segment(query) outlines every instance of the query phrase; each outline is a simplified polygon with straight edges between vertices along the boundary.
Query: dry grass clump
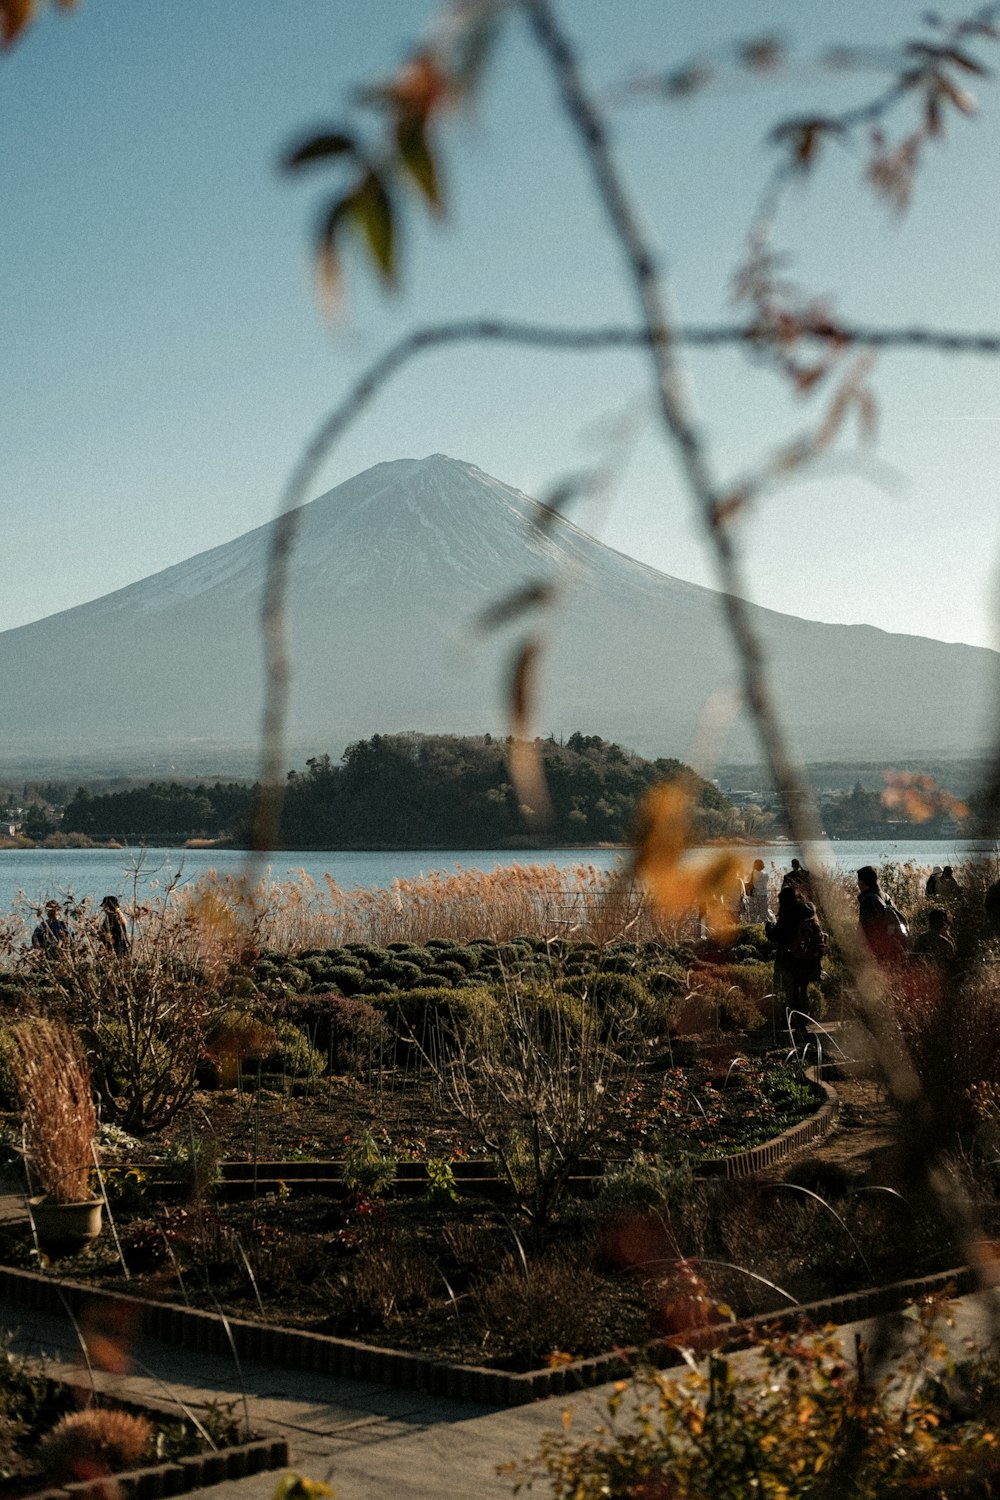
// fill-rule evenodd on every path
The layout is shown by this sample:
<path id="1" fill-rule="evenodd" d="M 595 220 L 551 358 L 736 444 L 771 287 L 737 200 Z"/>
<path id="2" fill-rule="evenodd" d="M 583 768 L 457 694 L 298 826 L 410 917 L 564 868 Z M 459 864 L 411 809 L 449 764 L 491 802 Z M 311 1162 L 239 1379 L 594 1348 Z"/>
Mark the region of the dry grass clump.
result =
<path id="1" fill-rule="evenodd" d="M 22 1099 L 26 1152 L 41 1189 L 55 1203 L 80 1202 L 88 1197 L 94 1161 L 93 1146 L 97 1125 L 89 1068 L 78 1035 L 63 1023 L 38 1017 L 14 1027 L 18 1048 L 14 1063 Z"/>
<path id="2" fill-rule="evenodd" d="M 93 1408 L 64 1415 L 38 1443 L 37 1455 L 45 1472 L 56 1482 L 82 1481 L 132 1469 L 148 1450 L 153 1432 L 151 1423 L 144 1417 L 113 1409 Z"/>

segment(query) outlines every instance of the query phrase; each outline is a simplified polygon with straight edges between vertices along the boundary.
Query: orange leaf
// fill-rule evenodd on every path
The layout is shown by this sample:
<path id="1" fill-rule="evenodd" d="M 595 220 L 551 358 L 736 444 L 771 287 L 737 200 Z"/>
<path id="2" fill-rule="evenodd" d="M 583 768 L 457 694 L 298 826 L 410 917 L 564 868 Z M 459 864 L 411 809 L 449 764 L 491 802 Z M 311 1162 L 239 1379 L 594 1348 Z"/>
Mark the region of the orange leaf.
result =
<path id="1" fill-rule="evenodd" d="M 33 17 L 36 9 L 36 0 L 0 0 L 0 43 L 6 48 L 11 46 Z"/>
<path id="2" fill-rule="evenodd" d="M 683 776 L 650 788 L 639 809 L 639 833 L 634 861 L 635 875 L 648 889 L 655 904 L 664 915 L 674 917 L 697 911 L 701 912 L 711 928 L 722 931 L 733 924 L 729 903 L 739 877 L 739 865 L 734 855 L 727 853 L 718 855 L 704 863 L 684 859 L 685 854 L 694 846 L 697 836 L 693 815 L 694 804 L 693 785 L 689 778 Z"/>

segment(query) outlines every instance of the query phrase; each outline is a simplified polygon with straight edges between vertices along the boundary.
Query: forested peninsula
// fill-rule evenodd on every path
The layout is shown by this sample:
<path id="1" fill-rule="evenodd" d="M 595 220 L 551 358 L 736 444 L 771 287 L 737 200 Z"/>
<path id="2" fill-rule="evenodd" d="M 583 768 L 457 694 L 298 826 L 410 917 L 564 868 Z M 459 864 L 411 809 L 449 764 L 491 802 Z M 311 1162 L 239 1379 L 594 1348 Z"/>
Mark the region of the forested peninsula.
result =
<path id="1" fill-rule="evenodd" d="M 542 836 L 530 832 L 508 773 L 505 742 L 498 738 L 415 734 L 377 735 L 350 745 L 337 765 L 326 754 L 308 760 L 305 769 L 288 773 L 279 846 L 286 849 L 518 848 L 626 842 L 631 836 L 641 795 L 653 784 L 688 770 L 678 759 L 646 760 L 613 743 L 577 732 L 561 743 L 552 738 L 539 741 L 553 812 Z M 81 787 L 63 810 L 60 832 L 127 844 L 178 845 L 193 841 L 215 841 L 237 847 L 247 845 L 256 788 L 244 783 L 187 784 L 154 781 L 146 786 L 96 795 Z M 744 815 L 712 783 L 693 775 L 699 832 L 703 838 L 738 837 L 746 831 Z"/>

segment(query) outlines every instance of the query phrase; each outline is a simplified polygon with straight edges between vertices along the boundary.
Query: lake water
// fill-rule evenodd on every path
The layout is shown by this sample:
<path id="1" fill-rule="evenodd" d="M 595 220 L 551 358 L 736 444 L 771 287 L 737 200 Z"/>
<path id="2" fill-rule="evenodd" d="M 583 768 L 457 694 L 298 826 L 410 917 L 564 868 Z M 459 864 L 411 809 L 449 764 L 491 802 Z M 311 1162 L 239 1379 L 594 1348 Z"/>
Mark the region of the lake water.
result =
<path id="1" fill-rule="evenodd" d="M 210 870 L 238 874 L 247 856 L 240 851 L 216 849 L 184 850 L 173 849 L 41 850 L 0 850 L 0 912 L 9 911 L 22 892 L 35 905 L 48 896 L 99 899 L 105 895 L 131 896 L 134 880 L 140 893 L 154 894 L 179 876 L 181 883 L 189 883 Z M 452 873 L 459 869 L 493 870 L 512 863 L 554 865 L 568 869 L 581 864 L 609 870 L 628 852 L 607 847 L 534 851 L 488 850 L 379 851 L 356 852 L 284 851 L 271 856 L 268 867 L 273 880 L 303 872 L 319 883 L 328 872 L 342 889 L 389 887 L 394 879 L 408 879 L 435 871 Z M 843 871 L 891 860 L 927 866 L 959 863 L 966 859 L 997 854 L 995 842 L 884 840 L 880 841 L 840 841 L 831 845 L 832 864 Z M 794 849 L 788 843 L 739 850 L 748 865 L 758 855 L 781 870 L 788 867 Z"/>

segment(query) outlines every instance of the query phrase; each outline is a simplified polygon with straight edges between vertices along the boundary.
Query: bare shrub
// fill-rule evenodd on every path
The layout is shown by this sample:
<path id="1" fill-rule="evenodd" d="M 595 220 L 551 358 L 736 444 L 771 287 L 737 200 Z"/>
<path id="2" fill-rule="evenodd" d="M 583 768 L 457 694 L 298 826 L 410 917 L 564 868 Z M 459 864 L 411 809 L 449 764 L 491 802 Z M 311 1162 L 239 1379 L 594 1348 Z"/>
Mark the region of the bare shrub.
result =
<path id="1" fill-rule="evenodd" d="M 79 1202 L 88 1198 L 94 1165 L 93 1148 L 97 1126 L 90 1071 L 78 1037 L 66 1024 L 37 1017 L 14 1028 L 19 1052 L 14 1060 L 22 1099 L 26 1153 L 41 1190 L 55 1203 Z"/>
<path id="2" fill-rule="evenodd" d="M 488 1345 L 521 1368 L 538 1367 L 547 1357 L 559 1353 L 582 1357 L 628 1343 L 641 1342 L 647 1330 L 642 1309 L 634 1307 L 624 1319 L 621 1307 L 609 1307 L 606 1284 L 592 1268 L 564 1252 L 552 1252 L 526 1264 L 518 1255 L 507 1255 L 497 1275 L 475 1287 L 474 1298 Z"/>
<path id="3" fill-rule="evenodd" d="M 548 1220 L 577 1164 L 601 1144 L 617 1102 L 632 1086 L 641 1045 L 633 1017 L 605 1013 L 600 1019 L 590 1005 L 571 1009 L 514 985 L 502 992 L 495 1013 L 474 1013 L 467 1031 L 456 1043 L 450 1064 L 429 1059 L 450 1099 L 477 1139 L 493 1154 L 520 1207 L 538 1224 Z"/>
<path id="4" fill-rule="evenodd" d="M 366 1238 L 346 1278 L 343 1290 L 341 1324 L 353 1332 L 385 1326 L 396 1313 L 427 1307 L 434 1290 L 436 1274 L 432 1264 L 422 1252 L 413 1248 L 401 1233 L 385 1228 L 376 1231 Z"/>
<path id="5" fill-rule="evenodd" d="M 95 1055 L 95 1073 L 106 1118 L 133 1134 L 158 1129 L 189 1104 L 196 1085 L 196 1071 L 213 1002 L 202 980 L 167 963 L 132 964 L 118 973 L 97 970 L 97 983 L 78 996 L 87 1037 Z"/>

